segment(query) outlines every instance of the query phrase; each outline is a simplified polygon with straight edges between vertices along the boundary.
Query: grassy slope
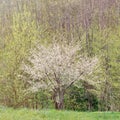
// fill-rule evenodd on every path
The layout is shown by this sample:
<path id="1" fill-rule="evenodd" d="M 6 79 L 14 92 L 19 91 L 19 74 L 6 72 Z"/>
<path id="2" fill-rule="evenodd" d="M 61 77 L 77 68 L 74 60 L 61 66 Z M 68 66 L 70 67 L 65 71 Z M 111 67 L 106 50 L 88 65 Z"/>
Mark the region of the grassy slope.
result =
<path id="1" fill-rule="evenodd" d="M 61 111 L 49 110 L 45 110 L 39 111 L 23 109 L 17 110 L 2 108 L 0 108 L 0 120 L 120 120 L 120 113 L 114 113 L 110 112 L 106 113 L 98 112 L 79 112 L 65 111 Z"/>

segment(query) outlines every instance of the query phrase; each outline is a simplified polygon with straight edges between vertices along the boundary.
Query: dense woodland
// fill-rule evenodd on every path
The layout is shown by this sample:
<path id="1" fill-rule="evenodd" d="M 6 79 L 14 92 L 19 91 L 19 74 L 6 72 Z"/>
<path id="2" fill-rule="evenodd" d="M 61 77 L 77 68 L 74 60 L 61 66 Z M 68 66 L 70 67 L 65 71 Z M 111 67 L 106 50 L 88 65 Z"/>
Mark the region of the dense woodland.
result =
<path id="1" fill-rule="evenodd" d="M 120 111 L 120 0 L 0 0 L 0 105 L 16 108 L 23 107 L 37 109 L 62 109 L 82 111 Z"/>

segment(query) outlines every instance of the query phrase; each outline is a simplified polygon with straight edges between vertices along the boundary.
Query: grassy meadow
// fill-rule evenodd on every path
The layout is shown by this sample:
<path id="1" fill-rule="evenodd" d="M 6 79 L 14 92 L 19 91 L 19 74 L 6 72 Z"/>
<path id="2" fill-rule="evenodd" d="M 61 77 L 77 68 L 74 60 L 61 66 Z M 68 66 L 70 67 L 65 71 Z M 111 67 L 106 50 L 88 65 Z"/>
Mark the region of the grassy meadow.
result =
<path id="1" fill-rule="evenodd" d="M 120 113 L 118 112 L 82 112 L 68 111 L 64 111 L 48 110 L 38 110 L 22 109 L 17 109 L 17 110 L 9 108 L 0 108 L 0 120 L 120 120 Z"/>

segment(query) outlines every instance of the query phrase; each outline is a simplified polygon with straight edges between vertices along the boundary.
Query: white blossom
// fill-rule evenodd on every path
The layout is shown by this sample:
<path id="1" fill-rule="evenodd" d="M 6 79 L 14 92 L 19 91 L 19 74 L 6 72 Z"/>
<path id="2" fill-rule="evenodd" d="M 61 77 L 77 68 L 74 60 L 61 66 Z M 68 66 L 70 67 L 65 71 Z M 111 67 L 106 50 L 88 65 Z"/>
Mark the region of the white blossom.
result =
<path id="1" fill-rule="evenodd" d="M 33 83 L 33 88 L 32 86 L 33 91 L 36 91 L 41 87 L 47 88 L 51 90 L 55 90 L 56 88 L 60 88 L 65 89 L 76 82 L 77 81 L 84 79 L 85 76 L 91 74 L 98 61 L 99 60 L 95 57 L 93 58 L 89 58 L 80 54 L 81 47 L 77 45 L 61 45 L 56 44 L 48 46 L 47 47 L 39 45 L 33 50 L 31 50 L 31 55 L 28 60 L 31 64 L 32 65 L 24 64 L 23 66 L 23 70 L 27 73 L 35 80 L 39 80 L 39 82 L 35 83 Z"/>

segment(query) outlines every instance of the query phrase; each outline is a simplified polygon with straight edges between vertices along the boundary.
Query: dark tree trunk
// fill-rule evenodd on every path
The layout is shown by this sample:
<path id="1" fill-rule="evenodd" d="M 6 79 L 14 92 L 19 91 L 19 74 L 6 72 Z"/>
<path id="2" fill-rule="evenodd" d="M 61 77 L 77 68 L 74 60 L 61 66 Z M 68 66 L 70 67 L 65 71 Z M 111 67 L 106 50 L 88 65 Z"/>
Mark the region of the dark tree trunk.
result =
<path id="1" fill-rule="evenodd" d="M 62 110 L 64 107 L 64 91 L 59 88 L 59 90 L 58 88 L 54 94 L 54 99 L 55 109 L 60 110 Z"/>
<path id="2" fill-rule="evenodd" d="M 64 106 L 63 102 L 55 102 L 55 109 L 60 110 L 61 110 L 65 107 Z"/>

